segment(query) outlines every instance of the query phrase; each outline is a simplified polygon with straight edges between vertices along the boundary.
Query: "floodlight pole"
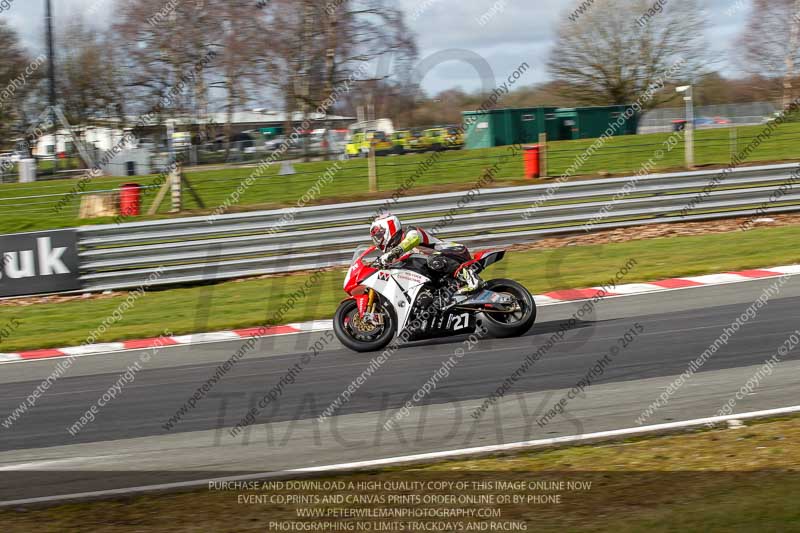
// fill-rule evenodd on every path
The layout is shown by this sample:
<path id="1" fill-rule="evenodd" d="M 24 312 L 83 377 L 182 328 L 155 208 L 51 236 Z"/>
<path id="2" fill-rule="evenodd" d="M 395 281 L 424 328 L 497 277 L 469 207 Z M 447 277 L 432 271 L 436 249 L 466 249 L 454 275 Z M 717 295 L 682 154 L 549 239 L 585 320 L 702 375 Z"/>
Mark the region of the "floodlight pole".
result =
<path id="1" fill-rule="evenodd" d="M 51 0 L 46 0 L 46 32 L 48 55 L 49 95 L 49 102 L 51 114 L 52 131 L 54 147 L 53 154 L 53 168 L 52 173 L 55 174 L 58 165 L 57 142 L 57 128 L 55 107 L 56 103 L 55 70 L 54 49 Z"/>
<path id="2" fill-rule="evenodd" d="M 688 170 L 694 168 L 694 120 L 693 97 L 693 89 L 691 85 L 678 87 L 676 90 L 680 93 L 685 93 L 684 100 L 686 104 L 685 147 L 685 163 Z"/>

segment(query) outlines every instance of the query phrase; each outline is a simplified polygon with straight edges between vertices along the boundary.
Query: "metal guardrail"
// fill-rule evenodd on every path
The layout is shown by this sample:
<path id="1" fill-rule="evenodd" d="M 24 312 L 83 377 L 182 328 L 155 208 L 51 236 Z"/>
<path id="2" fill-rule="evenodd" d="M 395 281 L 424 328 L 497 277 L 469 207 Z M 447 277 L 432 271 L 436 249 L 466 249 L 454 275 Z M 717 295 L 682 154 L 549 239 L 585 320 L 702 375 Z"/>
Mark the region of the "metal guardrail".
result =
<path id="1" fill-rule="evenodd" d="M 773 194 L 792 179 L 798 165 L 777 165 L 744 168 L 731 172 L 701 202 L 682 213 L 720 170 L 651 175 L 638 178 L 635 189 L 622 199 L 613 200 L 633 178 L 615 178 L 555 184 L 479 190 L 469 200 L 465 191 L 399 199 L 390 209 L 408 224 L 437 229 L 440 236 L 474 246 L 487 245 L 497 246 L 534 240 L 543 236 L 580 232 L 588 222 L 594 230 L 656 223 L 719 218 L 800 210 L 800 187 L 793 188 L 775 202 Z M 86 290 L 95 291 L 138 286 L 159 268 L 163 273 L 153 284 L 178 284 L 320 268 L 347 264 L 355 247 L 368 241 L 368 226 L 377 211 L 387 204 L 384 200 L 225 215 L 212 219 L 196 217 L 114 225 L 80 227 L 81 280 Z M 292 221 L 281 225 L 281 219 L 294 213 Z M 603 216 L 612 200 L 614 209 Z M 537 201 L 542 207 L 530 209 Z"/>

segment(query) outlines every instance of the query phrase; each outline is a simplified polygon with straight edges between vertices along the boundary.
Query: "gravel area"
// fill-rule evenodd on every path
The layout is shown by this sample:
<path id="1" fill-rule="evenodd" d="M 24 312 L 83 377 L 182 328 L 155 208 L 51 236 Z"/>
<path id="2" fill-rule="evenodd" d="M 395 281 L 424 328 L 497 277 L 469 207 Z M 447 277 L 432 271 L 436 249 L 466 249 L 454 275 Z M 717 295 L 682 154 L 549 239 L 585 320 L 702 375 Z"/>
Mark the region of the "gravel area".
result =
<path id="1" fill-rule="evenodd" d="M 725 233 L 743 231 L 740 226 L 750 217 L 740 217 L 708 221 L 644 225 L 610 230 L 605 230 L 587 233 L 545 238 L 532 243 L 521 244 L 513 247 L 512 250 L 552 249 L 568 246 L 589 245 L 617 243 L 637 240 Z M 782 214 L 762 217 L 751 228 L 759 228 L 800 225 L 800 214 Z"/>

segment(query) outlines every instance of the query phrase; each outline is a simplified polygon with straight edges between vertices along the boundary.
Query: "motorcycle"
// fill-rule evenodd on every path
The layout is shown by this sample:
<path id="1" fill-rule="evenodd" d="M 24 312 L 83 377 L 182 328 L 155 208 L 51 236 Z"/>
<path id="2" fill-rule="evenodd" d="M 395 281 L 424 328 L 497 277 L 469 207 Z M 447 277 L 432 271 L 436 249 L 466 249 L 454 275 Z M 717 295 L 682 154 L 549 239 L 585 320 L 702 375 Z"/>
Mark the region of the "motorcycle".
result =
<path id="1" fill-rule="evenodd" d="M 380 351 L 398 336 L 404 341 L 413 341 L 479 332 L 498 338 L 523 336 L 533 325 L 536 318 L 536 307 L 533 297 L 523 285 L 508 279 L 496 279 L 486 282 L 484 289 L 468 295 L 457 295 L 459 285 L 455 276 L 436 281 L 440 277 L 429 271 L 427 256 L 420 254 L 408 254 L 391 265 L 384 265 L 377 261 L 369 262 L 366 257 L 377 249 L 373 245 L 364 251 L 356 250 L 345 278 L 344 289 L 349 296 L 338 305 L 333 322 L 335 335 L 344 346 L 357 352 Z M 474 254 L 471 260 L 462 264 L 459 268 L 471 268 L 477 274 L 505 257 L 505 250 L 484 250 Z"/>

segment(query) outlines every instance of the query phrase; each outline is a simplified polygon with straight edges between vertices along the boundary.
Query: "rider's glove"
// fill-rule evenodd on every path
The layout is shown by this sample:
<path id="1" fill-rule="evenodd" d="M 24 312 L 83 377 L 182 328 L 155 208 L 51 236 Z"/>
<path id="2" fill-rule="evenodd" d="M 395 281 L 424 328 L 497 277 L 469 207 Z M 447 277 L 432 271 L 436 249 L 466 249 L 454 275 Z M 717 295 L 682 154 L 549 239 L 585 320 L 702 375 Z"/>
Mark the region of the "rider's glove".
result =
<path id="1" fill-rule="evenodd" d="M 390 264 L 392 261 L 391 252 L 384 253 L 386 254 L 381 255 L 379 259 L 378 260 L 380 264 L 385 266 L 386 265 Z"/>
<path id="2" fill-rule="evenodd" d="M 384 265 L 392 264 L 397 258 L 401 256 L 404 251 L 402 247 L 398 246 L 388 252 L 382 255 L 379 259 L 380 263 Z"/>

